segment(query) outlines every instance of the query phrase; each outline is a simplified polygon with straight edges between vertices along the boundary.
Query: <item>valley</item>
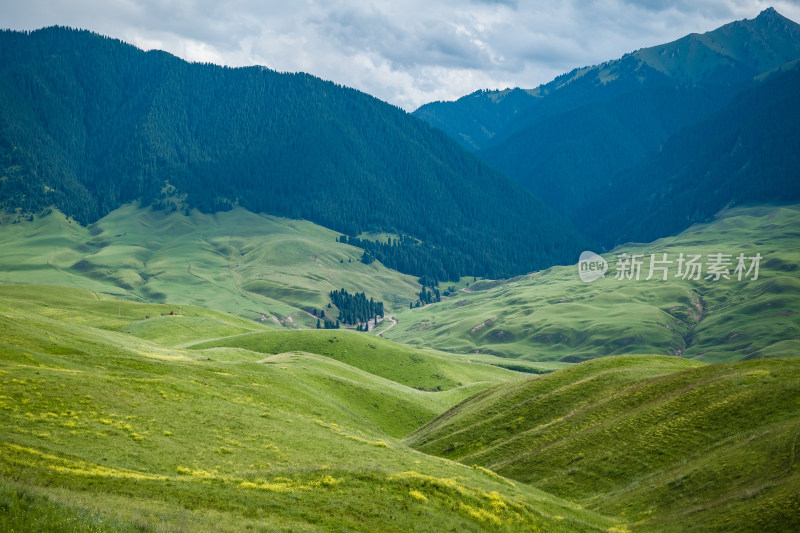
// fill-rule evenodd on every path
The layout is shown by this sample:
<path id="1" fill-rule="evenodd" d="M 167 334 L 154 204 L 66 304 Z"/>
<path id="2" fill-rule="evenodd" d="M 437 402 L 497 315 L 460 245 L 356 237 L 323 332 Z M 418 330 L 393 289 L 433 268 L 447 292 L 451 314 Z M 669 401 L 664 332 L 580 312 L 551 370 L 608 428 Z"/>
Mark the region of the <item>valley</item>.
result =
<path id="1" fill-rule="evenodd" d="M 190 60 L 64 25 L 0 32 L 0 532 L 212 531 L 559 532 L 787 532 L 800 530 L 800 82 L 800 26 L 770 7 L 756 16 L 568 72 L 533 89 L 480 90 L 451 102 L 431 102 L 412 112 L 312 74 Z M 343 16 L 314 24 L 348 26 Z M 488 2 L 484 9 L 524 9 Z"/>
<path id="2" fill-rule="evenodd" d="M 474 284 L 470 292 L 460 292 L 438 305 L 397 314 L 399 325 L 386 333 L 386 338 L 464 353 L 479 352 L 514 358 L 576 362 L 601 356 L 637 353 L 674 355 L 715 363 L 749 358 L 794 356 L 798 349 L 800 295 L 796 270 L 800 257 L 800 249 L 795 228 L 800 227 L 800 211 L 797 206 L 757 206 L 724 210 L 709 224 L 697 224 L 678 235 L 646 244 L 628 244 L 605 255 L 610 268 L 604 277 L 587 284 L 578 277 L 577 266 L 556 267 L 511 280 Z M 752 256 L 759 252 L 762 258 L 757 280 L 713 279 L 688 280 L 677 277 L 676 261 L 681 253 L 706 255 L 717 253 Z M 615 266 L 623 253 L 644 255 L 646 261 L 639 280 L 616 279 Z M 671 274 L 664 281 L 660 274 L 647 281 L 650 253 L 673 261 Z"/>

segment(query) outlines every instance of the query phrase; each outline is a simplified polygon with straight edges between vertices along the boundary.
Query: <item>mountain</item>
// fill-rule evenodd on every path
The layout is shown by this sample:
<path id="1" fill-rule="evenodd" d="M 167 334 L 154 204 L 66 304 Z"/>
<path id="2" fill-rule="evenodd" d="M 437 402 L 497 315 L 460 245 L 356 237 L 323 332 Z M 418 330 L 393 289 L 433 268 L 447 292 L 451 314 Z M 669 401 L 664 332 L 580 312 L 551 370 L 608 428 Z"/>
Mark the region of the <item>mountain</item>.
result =
<path id="1" fill-rule="evenodd" d="M 800 198 L 800 65 L 795 63 L 768 76 L 750 89 L 739 94 L 726 106 L 709 117 L 678 132 L 636 166 L 615 176 L 609 185 L 577 211 L 575 218 L 583 229 L 610 248 L 623 242 L 648 242 L 658 237 L 676 233 L 693 223 L 707 220 L 720 210 L 733 205 L 772 202 L 792 202 Z M 597 206 L 613 206 L 604 209 Z"/>
<path id="2" fill-rule="evenodd" d="M 477 151 L 484 147 L 497 133 L 502 131 L 516 118 L 531 107 L 537 101 L 532 92 L 517 88 L 498 91 L 478 91 L 453 102 L 435 102 L 426 104 L 419 108 L 413 114 L 447 133 L 468 149 Z"/>
<path id="3" fill-rule="evenodd" d="M 303 74 L 281 74 L 261 67 L 233 68 L 187 63 L 161 51 L 145 52 L 124 43 L 84 31 L 56 27 L 30 32 L 0 32 L 0 197 L 3 209 L 35 212 L 51 205 L 85 225 L 132 201 L 173 209 L 219 212 L 238 205 L 252 211 L 311 221 L 352 236 L 368 230 L 412 237 L 397 243 L 406 258 L 390 265 L 417 276 L 456 280 L 461 275 L 506 276 L 572 260 L 585 241 L 567 221 L 461 148 L 446 135 L 394 107 L 362 93 Z"/>
<path id="4" fill-rule="evenodd" d="M 800 359 L 773 359 L 704 366 L 678 358 L 646 356 L 623 356 L 583 363 L 555 373 L 521 382 L 502 384 L 473 396 L 416 431 L 406 441 L 421 451 L 489 469 L 507 477 L 553 493 L 596 512 L 614 515 L 621 512 L 634 523 L 633 531 L 791 531 L 800 526 L 796 505 L 800 481 L 796 457 L 800 402 Z"/>
<path id="5" fill-rule="evenodd" d="M 671 43 L 637 51 L 616 60 L 590 67 L 579 68 L 533 90 L 482 91 L 450 103 L 440 102 L 421 107 L 415 114 L 446 132 L 493 166 L 529 189 L 553 208 L 575 220 L 595 198 L 602 195 L 618 176 L 654 158 L 674 135 L 719 113 L 744 91 L 759 86 L 764 76 L 800 58 L 800 26 L 769 8 L 753 19 L 734 22 L 704 34 L 692 34 Z M 792 151 L 761 153 L 759 146 L 751 146 L 752 158 L 791 157 Z M 717 132 L 709 132 L 709 137 L 695 140 L 692 150 L 707 151 Z M 612 204 L 593 206 L 593 211 L 616 209 L 620 202 L 616 197 Z M 622 234 L 603 235 L 604 242 L 617 242 L 624 238 Z M 629 213 L 635 211 L 636 203 L 624 204 Z M 760 201 L 768 195 L 756 193 L 751 200 Z M 730 124 L 717 123 L 725 135 Z M 726 201 L 744 201 L 744 197 L 728 197 Z M 687 227 L 694 219 L 688 219 L 677 230 Z M 669 234 L 649 234 L 647 240 Z M 763 117 L 758 125 L 764 128 L 768 120 Z M 699 175 L 706 171 L 704 167 L 696 169 Z M 711 204 L 703 211 L 713 211 Z"/>

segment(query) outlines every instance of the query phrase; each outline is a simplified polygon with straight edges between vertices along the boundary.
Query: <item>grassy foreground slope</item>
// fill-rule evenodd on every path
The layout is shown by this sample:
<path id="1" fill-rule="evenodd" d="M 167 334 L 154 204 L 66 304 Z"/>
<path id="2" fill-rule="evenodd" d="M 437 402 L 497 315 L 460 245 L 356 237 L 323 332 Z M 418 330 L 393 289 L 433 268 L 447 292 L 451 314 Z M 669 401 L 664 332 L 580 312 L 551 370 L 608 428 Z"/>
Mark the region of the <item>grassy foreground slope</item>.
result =
<path id="1" fill-rule="evenodd" d="M 764 206 L 736 208 L 721 212 L 712 223 L 695 225 L 677 236 L 645 244 L 628 244 L 604 256 L 610 267 L 605 277 L 588 284 L 579 279 L 577 266 L 557 267 L 505 282 L 479 282 L 438 304 L 398 314 L 399 325 L 386 332 L 385 337 L 406 343 L 465 353 L 474 351 L 533 360 L 579 361 L 600 356 L 636 353 L 676 355 L 714 363 L 750 358 L 797 356 L 800 347 L 800 206 Z M 731 254 L 734 268 L 738 254 L 761 255 L 759 279 L 706 280 L 692 281 L 676 278 L 679 254 L 700 254 L 704 264 L 709 254 Z M 615 279 L 618 255 L 622 253 L 645 255 L 640 281 Z M 672 262 L 666 282 L 658 274 L 648 281 L 650 253 L 661 259 L 665 252 Z"/>
<path id="2" fill-rule="evenodd" d="M 241 348 L 178 349 L 143 337 L 164 338 L 163 329 L 178 329 L 183 344 L 245 328 L 248 321 L 209 311 L 147 320 L 139 317 L 146 308 L 153 314 L 170 307 L 97 297 L 92 292 L 53 287 L 1 286 L 0 297 L 0 530 L 151 530 L 293 530 L 478 531 L 495 530 L 602 531 L 626 526 L 624 520 L 612 520 L 523 484 L 511 482 L 492 473 L 416 452 L 398 439 L 460 399 L 454 392 L 425 392 L 322 355 L 299 351 L 270 355 Z M 482 376 L 475 365 L 458 375 L 465 389 L 483 386 L 516 376 L 489 365 Z M 158 320 L 162 325 L 137 337 L 125 331 L 139 324 L 153 324 Z M 395 357 L 380 342 L 371 353 L 374 359 Z"/>
<path id="3" fill-rule="evenodd" d="M 419 450 L 487 468 L 602 512 L 628 518 L 634 530 L 653 531 L 711 530 L 726 531 L 791 531 L 800 526 L 800 463 L 798 459 L 800 431 L 800 359 L 768 359 L 709 365 L 674 357 L 626 356 L 594 360 L 538 378 L 491 388 L 451 409 L 410 436 L 407 441 Z"/>
<path id="4" fill-rule="evenodd" d="M 34 220 L 7 214 L 0 218 L 0 282 L 35 283 L 78 287 L 138 300 L 204 306 L 251 318 L 269 317 L 271 323 L 288 327 L 314 327 L 316 320 L 309 313 L 314 307 L 323 308 L 330 302 L 328 294 L 331 290 L 345 288 L 385 302 L 388 308 L 406 306 L 419 290 L 415 279 L 388 269 L 377 262 L 367 265 L 360 262 L 361 250 L 335 241 L 339 234 L 311 223 L 255 214 L 240 208 L 211 215 L 192 211 L 190 215 L 145 209 L 129 204 L 114 211 L 86 229 L 57 211 Z"/>

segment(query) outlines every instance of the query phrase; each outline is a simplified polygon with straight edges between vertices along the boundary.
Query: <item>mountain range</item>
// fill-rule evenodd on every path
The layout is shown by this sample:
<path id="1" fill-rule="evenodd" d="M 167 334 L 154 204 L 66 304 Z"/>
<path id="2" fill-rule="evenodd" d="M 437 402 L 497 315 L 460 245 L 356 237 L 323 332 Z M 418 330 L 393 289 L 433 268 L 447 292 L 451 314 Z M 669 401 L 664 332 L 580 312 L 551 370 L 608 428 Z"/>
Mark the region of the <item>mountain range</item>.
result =
<path id="1" fill-rule="evenodd" d="M 796 169 L 800 138 L 796 126 L 799 110 L 800 26 L 770 8 L 752 20 L 737 21 L 705 34 L 693 34 L 664 45 L 638 50 L 617 60 L 575 70 L 533 90 L 480 91 L 456 101 L 423 105 L 413 116 L 365 94 L 304 74 L 281 74 L 262 67 L 230 68 L 188 63 L 161 51 L 148 52 L 89 32 L 56 27 L 30 32 L 0 32 L 0 195 L 3 209 L 34 213 L 53 205 L 82 224 L 90 224 L 133 200 L 162 209 L 214 213 L 240 206 L 253 212 L 308 220 L 355 238 L 366 232 L 395 236 L 386 247 L 358 239 L 349 242 L 365 248 L 365 258 L 428 281 L 457 281 L 463 276 L 508 277 L 572 261 L 586 247 L 610 248 L 628 241 L 648 242 L 705 221 L 727 205 L 800 200 Z"/>
<path id="2" fill-rule="evenodd" d="M 734 22 L 704 34 L 692 34 L 668 44 L 640 50 L 596 66 L 579 68 L 533 90 L 480 91 L 453 102 L 437 102 L 421 107 L 414 114 L 440 128 L 478 156 L 525 187 L 607 247 L 635 239 L 645 242 L 675 233 L 709 217 L 727 205 L 764 201 L 798 200 L 796 155 L 800 146 L 795 115 L 800 105 L 800 95 L 795 89 L 800 48 L 800 26 L 769 7 L 754 19 Z M 761 162 L 769 160 L 769 172 L 762 172 Z"/>

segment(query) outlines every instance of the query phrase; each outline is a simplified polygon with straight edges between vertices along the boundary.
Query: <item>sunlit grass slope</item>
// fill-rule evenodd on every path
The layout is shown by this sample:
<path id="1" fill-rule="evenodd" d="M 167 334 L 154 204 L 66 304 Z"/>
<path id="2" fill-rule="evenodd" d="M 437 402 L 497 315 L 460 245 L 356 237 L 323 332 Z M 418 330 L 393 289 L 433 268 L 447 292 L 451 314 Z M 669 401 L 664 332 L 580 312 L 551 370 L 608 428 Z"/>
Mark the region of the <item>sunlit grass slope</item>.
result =
<path id="1" fill-rule="evenodd" d="M 591 283 L 581 282 L 576 266 L 558 267 L 506 282 L 479 282 L 438 304 L 399 314 L 399 324 L 384 335 L 401 342 L 464 353 L 477 351 L 538 361 L 578 361 L 603 356 L 635 353 L 677 355 L 709 362 L 720 362 L 752 358 L 797 356 L 800 348 L 800 206 L 734 208 L 723 212 L 710 224 L 696 225 L 677 236 L 642 245 L 627 245 L 605 256 L 611 266 L 607 276 Z M 758 279 L 685 281 L 676 277 L 678 264 L 672 263 L 668 281 L 658 275 L 647 281 L 650 254 L 666 254 L 675 263 L 680 254 L 702 254 L 704 264 L 708 254 L 732 254 L 734 266 L 739 253 L 762 256 Z M 614 276 L 618 253 L 644 254 L 646 259 L 640 280 L 617 280 Z"/>
<path id="2" fill-rule="evenodd" d="M 417 389 L 442 391 L 460 387 L 465 383 L 504 381 L 516 376 L 514 372 L 485 364 L 471 362 L 465 357 L 409 348 L 368 334 L 333 330 L 307 330 L 303 331 L 275 331 L 237 335 L 193 345 L 191 349 L 223 347 L 238 348 L 266 354 L 276 354 L 294 351 L 304 351 L 323 355 L 380 376 Z"/>
<path id="3" fill-rule="evenodd" d="M 81 290 L 49 287 L 1 286 L 0 299 L 0 530 L 164 531 L 318 530 L 401 531 L 605 531 L 626 526 L 626 521 L 607 518 L 526 485 L 502 478 L 490 472 L 422 454 L 398 439 L 460 400 L 459 390 L 476 390 L 504 379 L 519 380 L 518 375 L 486 364 L 483 375 L 476 364 L 442 363 L 440 372 L 463 383 L 447 392 L 427 392 L 405 385 L 387 370 L 382 377 L 324 354 L 293 350 L 271 356 L 242 347 L 219 347 L 187 350 L 175 347 L 234 332 L 241 338 L 251 322 L 224 314 L 190 308 L 187 316 L 160 316 L 171 307 L 114 300 Z M 374 360 L 399 356 L 380 341 L 369 353 Z M 173 327 L 181 338 L 164 343 Z M 155 323 L 159 327 L 137 330 L 136 325 Z M 160 318 L 140 318 L 145 311 Z"/>
<path id="4" fill-rule="evenodd" d="M 290 327 L 314 327 L 316 320 L 309 313 L 314 307 L 323 309 L 330 301 L 328 294 L 331 290 L 344 288 L 351 292 L 362 292 L 385 303 L 389 309 L 407 306 L 419 289 L 415 279 L 385 268 L 378 262 L 367 265 L 360 262 L 361 250 L 335 241 L 339 234 L 311 223 L 255 214 L 239 208 L 211 215 L 193 211 L 189 217 L 177 212 L 168 213 L 127 204 L 86 229 L 57 212 L 29 221 L 23 217 L 5 214 L 0 220 L 0 281 L 72 286 L 135 299 L 185 305 L 201 305 L 251 318 L 268 317 L 270 323 Z"/>
<path id="5" fill-rule="evenodd" d="M 626 517 L 638 531 L 793 531 L 800 527 L 800 471 L 798 440 L 800 433 L 800 359 L 770 359 L 707 365 L 675 357 L 623 356 L 593 360 L 542 377 L 488 389 L 445 413 L 411 435 L 407 441 L 421 451 L 488 468 L 510 478 L 530 484 L 600 512 Z"/>

